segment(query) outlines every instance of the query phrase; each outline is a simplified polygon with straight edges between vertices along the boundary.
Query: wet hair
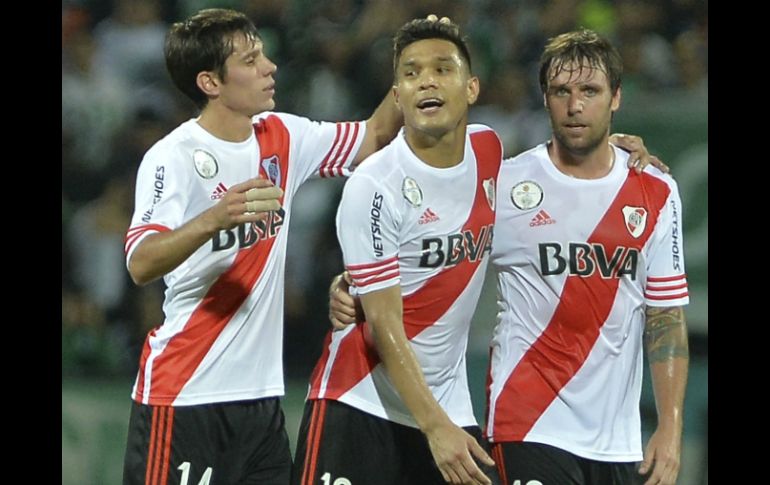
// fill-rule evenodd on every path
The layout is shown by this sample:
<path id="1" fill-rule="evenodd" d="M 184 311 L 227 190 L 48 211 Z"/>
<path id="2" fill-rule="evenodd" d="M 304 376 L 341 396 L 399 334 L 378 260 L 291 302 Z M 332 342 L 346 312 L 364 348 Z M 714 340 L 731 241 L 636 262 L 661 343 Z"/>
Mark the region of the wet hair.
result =
<path id="1" fill-rule="evenodd" d="M 457 48 L 460 54 L 467 63 L 469 71 L 471 71 L 471 58 L 466 38 L 461 35 L 459 25 L 452 23 L 444 23 L 420 18 L 412 20 L 403 25 L 397 32 L 393 39 L 393 47 L 394 51 L 393 64 L 394 73 L 396 72 L 399 60 L 404 49 L 413 43 L 421 40 L 432 39 L 442 39 L 453 43 Z"/>
<path id="2" fill-rule="evenodd" d="M 539 75 L 541 91 L 545 94 L 548 88 L 548 83 L 562 72 L 569 69 L 570 74 L 579 76 L 584 68 L 601 70 L 605 73 L 610 83 L 611 93 L 615 94 L 620 86 L 623 68 L 621 58 L 618 52 L 609 41 L 595 32 L 587 29 L 583 29 L 562 34 L 550 39 L 541 57 Z M 572 64 L 572 68 L 567 67 Z"/>
<path id="3" fill-rule="evenodd" d="M 234 51 L 233 38 L 240 34 L 251 40 L 259 39 L 257 29 L 250 19 L 242 13 L 227 9 L 203 9 L 188 19 L 173 24 L 166 37 L 164 49 L 167 69 L 175 86 L 194 102 L 201 109 L 208 103 L 208 97 L 197 87 L 197 74 L 203 71 L 212 71 L 224 80 L 227 73 L 225 64 L 226 60 Z"/>

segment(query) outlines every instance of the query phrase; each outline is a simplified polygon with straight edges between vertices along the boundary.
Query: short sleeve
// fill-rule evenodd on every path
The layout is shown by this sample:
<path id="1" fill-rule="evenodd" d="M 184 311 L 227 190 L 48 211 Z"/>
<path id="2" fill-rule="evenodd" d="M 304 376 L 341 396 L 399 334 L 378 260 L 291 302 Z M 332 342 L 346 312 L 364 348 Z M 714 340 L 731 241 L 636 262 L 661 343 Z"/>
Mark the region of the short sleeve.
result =
<path id="1" fill-rule="evenodd" d="M 398 231 L 399 222 L 398 213 L 392 196 L 368 174 L 356 174 L 346 184 L 336 217 L 337 234 L 342 250 L 346 269 L 350 274 L 359 295 L 393 286 L 400 283 L 398 255 L 399 244 Z"/>
<path id="2" fill-rule="evenodd" d="M 298 173 L 298 180 L 299 184 L 312 177 L 338 177 L 350 175 L 352 162 L 356 157 L 366 133 L 366 122 L 318 122 L 299 116 L 282 113 L 276 113 L 287 128 L 291 138 L 291 161 Z"/>
<path id="3" fill-rule="evenodd" d="M 688 287 L 686 278 L 684 254 L 684 244 L 682 232 L 682 218 L 681 201 L 676 183 L 671 179 L 671 191 L 665 205 L 662 209 L 655 229 L 648 256 L 647 279 L 645 289 L 645 301 L 648 306 L 665 307 L 686 305 L 689 301 Z"/>
<path id="4" fill-rule="evenodd" d="M 182 169 L 180 165 L 175 163 L 173 153 L 163 150 L 156 149 L 148 152 L 140 165 L 137 176 L 135 195 L 135 207 L 130 226 L 125 241 L 126 264 L 140 241 L 154 233 L 174 230 L 183 224 L 186 209 L 189 202 L 189 173 Z"/>

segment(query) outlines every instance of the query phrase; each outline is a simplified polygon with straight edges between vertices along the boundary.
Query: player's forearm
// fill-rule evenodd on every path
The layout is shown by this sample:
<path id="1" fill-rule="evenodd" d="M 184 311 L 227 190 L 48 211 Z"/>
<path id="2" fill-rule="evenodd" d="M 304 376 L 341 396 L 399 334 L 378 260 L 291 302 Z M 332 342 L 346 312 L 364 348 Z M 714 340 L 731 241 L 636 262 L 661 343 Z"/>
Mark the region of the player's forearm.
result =
<path id="1" fill-rule="evenodd" d="M 681 435 L 683 405 L 688 373 L 689 355 L 687 331 L 683 307 L 660 308 L 648 307 L 644 338 L 645 346 L 650 364 L 652 381 L 656 404 L 659 426 L 669 427 Z"/>
<path id="2" fill-rule="evenodd" d="M 427 432 L 448 419 L 444 411 L 435 399 L 426 382 L 421 368 L 408 341 L 405 336 L 400 336 L 395 332 L 391 331 L 391 325 L 383 325 L 381 321 L 373 325 L 373 331 L 378 351 L 387 371 L 391 381 L 422 431 Z"/>
<path id="3" fill-rule="evenodd" d="M 401 112 L 396 105 L 392 93 L 390 89 L 380 104 L 366 122 L 366 134 L 359 150 L 352 163 L 355 166 L 367 157 L 389 143 L 395 137 L 403 123 L 403 117 Z"/>
<path id="4" fill-rule="evenodd" d="M 153 234 L 145 238 L 134 251 L 128 265 L 129 272 L 134 282 L 139 285 L 145 285 L 161 277 L 175 269 L 194 253 L 199 248 L 214 236 L 219 228 L 204 213 L 175 230 L 167 232 Z"/>
<path id="5" fill-rule="evenodd" d="M 427 432 L 439 425 L 446 423 L 449 419 L 432 394 L 426 382 L 423 372 L 405 333 L 402 316 L 402 304 L 400 286 L 379 291 L 377 296 L 364 294 L 361 298 L 362 305 L 372 332 L 377 350 L 392 383 L 422 431 Z"/>

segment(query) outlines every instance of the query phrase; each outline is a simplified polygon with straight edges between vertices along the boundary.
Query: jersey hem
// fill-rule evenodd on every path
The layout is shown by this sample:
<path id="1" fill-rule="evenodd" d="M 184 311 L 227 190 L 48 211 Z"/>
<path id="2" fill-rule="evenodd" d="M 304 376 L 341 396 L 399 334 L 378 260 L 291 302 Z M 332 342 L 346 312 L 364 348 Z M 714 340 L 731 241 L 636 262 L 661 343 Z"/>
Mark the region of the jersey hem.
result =
<path id="1" fill-rule="evenodd" d="M 506 435 L 496 435 L 488 438 L 491 443 L 518 442 L 534 442 L 553 446 L 583 458 L 606 462 L 633 462 L 640 461 L 644 458 L 641 452 L 630 452 L 618 453 L 608 452 L 604 453 L 580 448 L 568 443 L 550 437 L 542 436 L 528 436 L 523 440 L 518 440 Z"/>
<path id="2" fill-rule="evenodd" d="M 370 402 L 352 397 L 347 397 L 334 399 L 327 397 L 317 397 L 310 400 L 320 400 L 324 399 L 332 401 L 336 401 L 344 403 L 363 412 L 367 413 L 394 423 L 417 429 L 420 429 L 412 416 L 394 411 L 386 411 L 383 407 L 373 405 Z M 466 417 L 457 421 L 450 416 L 450 420 L 456 425 L 460 427 L 479 426 L 474 417 L 470 420 Z"/>
<path id="3" fill-rule="evenodd" d="M 131 399 L 139 404 L 143 404 L 155 406 L 188 406 L 247 400 L 275 397 L 283 397 L 285 393 L 284 386 L 255 391 L 230 392 L 219 394 L 211 394 L 188 396 L 152 396 L 146 404 L 142 399 L 138 398 L 135 392 L 132 392 Z"/>

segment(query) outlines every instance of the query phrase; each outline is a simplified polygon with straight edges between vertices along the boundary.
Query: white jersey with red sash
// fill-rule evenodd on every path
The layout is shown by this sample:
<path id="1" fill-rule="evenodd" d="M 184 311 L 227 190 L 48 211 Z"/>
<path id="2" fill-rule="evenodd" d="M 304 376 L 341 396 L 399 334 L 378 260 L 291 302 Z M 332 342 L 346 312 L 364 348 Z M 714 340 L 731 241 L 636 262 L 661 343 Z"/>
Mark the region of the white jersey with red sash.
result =
<path id="1" fill-rule="evenodd" d="M 391 144 L 367 159 L 346 184 L 337 217 L 337 229 L 346 267 L 353 279 L 356 292 L 363 294 L 400 284 L 403 297 L 403 319 L 406 332 L 433 395 L 456 425 L 465 426 L 476 425 L 468 389 L 465 359 L 469 327 L 482 285 L 491 248 L 496 182 L 501 161 L 501 144 L 496 134 L 486 126 L 470 125 L 467 130 L 464 157 L 459 165 L 442 169 L 430 166 L 418 159 L 407 145 L 402 131 Z M 358 324 L 341 331 L 330 332 L 322 355 L 311 378 L 309 398 L 338 400 L 370 414 L 404 425 L 416 427 L 414 420 L 393 386 L 374 348 L 368 324 Z"/>
<path id="2" fill-rule="evenodd" d="M 689 301 L 684 265 L 680 199 L 674 179 L 649 166 L 641 175 L 626 168 L 627 154 L 614 146 L 615 162 L 608 176 L 591 180 L 571 178 L 555 168 L 543 144 L 503 163 L 498 186 L 496 231 L 491 263 L 498 274 L 499 312 L 491 349 L 487 434 L 493 442 L 528 441 L 549 444 L 586 458 L 604 461 L 636 461 L 642 458 L 639 406 L 642 378 L 642 339 L 646 306 L 681 306 Z"/>
<path id="3" fill-rule="evenodd" d="M 135 210 L 125 245 L 127 263 L 140 242 L 150 234 L 176 229 L 218 202 L 230 187 L 261 174 L 284 190 L 281 210 L 270 213 L 268 220 L 220 232 L 165 277 L 164 323 L 148 334 L 141 356 L 139 372 L 131 397 L 138 402 L 154 405 L 191 405 L 278 396 L 284 393 L 282 355 L 284 270 L 289 220 L 292 198 L 301 184 L 312 176 L 346 176 L 364 137 L 365 123 L 319 123 L 284 113 L 263 113 L 253 118 L 254 132 L 247 140 L 237 143 L 223 141 L 208 133 L 194 120 L 187 121 L 153 146 L 144 157 L 138 172 Z"/>

